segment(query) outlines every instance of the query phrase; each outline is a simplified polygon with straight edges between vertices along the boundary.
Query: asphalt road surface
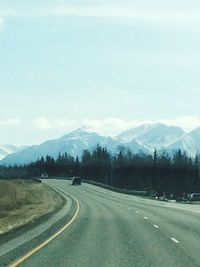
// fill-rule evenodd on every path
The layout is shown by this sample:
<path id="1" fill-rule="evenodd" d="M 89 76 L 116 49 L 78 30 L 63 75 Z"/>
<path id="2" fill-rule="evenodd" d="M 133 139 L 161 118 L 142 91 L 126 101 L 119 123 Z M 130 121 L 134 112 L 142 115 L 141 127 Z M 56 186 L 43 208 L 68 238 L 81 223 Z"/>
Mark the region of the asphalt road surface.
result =
<path id="1" fill-rule="evenodd" d="M 64 266 L 69 267 L 127 267 L 172 266 L 181 267 L 200 266 L 200 210 L 197 206 L 196 210 L 193 205 L 159 202 L 138 197 L 121 194 L 110 191 L 88 184 L 83 184 L 80 186 L 71 186 L 69 181 L 55 180 L 48 180 L 47 183 L 51 184 L 76 197 L 80 204 L 80 212 L 74 221 L 65 231 L 46 246 L 34 254 L 19 266 L 50 267 Z"/>

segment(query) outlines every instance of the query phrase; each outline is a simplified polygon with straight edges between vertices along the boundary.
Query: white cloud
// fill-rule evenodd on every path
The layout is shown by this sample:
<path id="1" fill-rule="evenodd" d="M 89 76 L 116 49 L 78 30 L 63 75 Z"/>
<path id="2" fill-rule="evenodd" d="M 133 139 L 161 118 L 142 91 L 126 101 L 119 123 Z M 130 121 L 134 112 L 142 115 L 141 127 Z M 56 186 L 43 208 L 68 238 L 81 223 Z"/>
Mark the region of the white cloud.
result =
<path id="1" fill-rule="evenodd" d="M 107 119 L 99 120 L 101 119 L 90 120 L 88 119 L 83 122 L 84 125 L 87 129 L 87 127 L 91 130 L 96 131 L 102 134 L 110 135 L 114 135 L 119 133 L 127 129 L 135 127 L 141 124 L 142 123 L 146 123 L 144 120 L 143 122 L 136 120 L 125 120 L 118 118 L 105 118 Z"/>
<path id="2" fill-rule="evenodd" d="M 188 6 L 182 5 L 181 9 L 173 3 L 169 4 L 165 4 L 159 5 L 158 3 L 151 5 L 147 3 L 126 3 L 121 2 L 115 3 L 106 3 L 98 4 L 94 2 L 90 4 L 79 4 L 75 5 L 65 4 L 54 6 L 46 6 L 44 7 L 41 5 L 29 7 L 25 6 L 23 9 L 3 10 L 0 11 L 0 16 L 11 17 L 22 17 L 26 18 L 31 17 L 40 17 L 63 16 L 101 17 L 120 18 L 125 18 L 134 20 L 142 22 L 164 23 L 168 24 L 170 23 L 177 24 L 200 23 L 200 18 L 198 10 L 199 6 L 195 7 L 188 9 Z"/>
<path id="3" fill-rule="evenodd" d="M 51 122 L 47 119 L 43 117 L 35 119 L 32 123 L 34 128 L 36 129 L 43 130 L 48 130 L 52 128 L 52 126 Z"/>
<path id="4" fill-rule="evenodd" d="M 52 120 L 49 119 L 44 117 L 39 117 L 41 118 L 37 118 L 32 121 L 32 124 L 35 129 L 42 130 L 50 130 L 59 129 L 68 130 L 72 130 L 80 125 L 79 124 L 77 121 L 73 120 L 58 119 Z"/>
<path id="5" fill-rule="evenodd" d="M 79 125 L 78 121 L 74 120 L 59 119 L 55 119 L 57 120 L 52 121 L 52 125 L 55 127 L 66 129 L 71 129 L 75 127 L 78 127 Z"/>
<path id="6" fill-rule="evenodd" d="M 157 122 L 163 123 L 167 125 L 172 125 L 180 127 L 186 131 L 190 131 L 198 127 L 200 127 L 200 117 L 190 116 L 186 116 L 188 117 L 182 117 L 174 119 L 164 120 L 125 120 L 117 118 L 108 118 L 101 120 L 98 119 L 94 120 L 86 120 L 83 122 L 86 127 L 87 129 L 87 127 L 91 130 L 96 131 L 103 134 L 110 135 L 115 135 L 123 131 L 131 128 L 136 127 L 142 124 L 148 124 L 159 123 Z"/>
<path id="7" fill-rule="evenodd" d="M 44 11 L 43 15 L 49 16 L 52 15 L 74 15 L 78 16 L 99 17 L 127 18 L 140 21 L 157 22 L 162 22 L 171 23 L 169 22 L 178 23 L 193 23 L 200 22 L 199 14 L 195 9 L 190 11 L 184 10 L 180 11 L 180 9 L 174 9 L 174 7 L 168 8 L 161 7 L 157 6 L 151 7 L 146 7 L 142 5 L 120 5 L 114 4 L 112 5 L 102 5 L 80 6 L 74 6 L 68 5 L 56 7 L 51 10 L 51 9 Z"/>
<path id="8" fill-rule="evenodd" d="M 0 120 L 0 126 L 4 127 L 9 126 L 7 127 L 13 126 L 17 126 L 21 124 L 22 123 L 20 119 L 16 118 L 12 118 L 14 119 Z"/>
<path id="9" fill-rule="evenodd" d="M 4 25 L 4 20 L 1 16 L 0 18 L 0 30 L 2 30 Z"/>
<path id="10" fill-rule="evenodd" d="M 100 133 L 109 135 L 112 134 L 112 135 L 129 128 L 134 127 L 140 124 L 141 124 L 141 122 L 136 120 L 132 120 L 128 121 L 118 118 L 106 118 L 102 120 L 98 119 L 91 119 L 93 120 L 87 119 L 82 121 L 82 122 L 75 120 L 59 119 L 51 120 L 47 118 L 43 117 L 33 119 L 32 123 L 33 127 L 38 130 L 60 130 L 67 131 L 72 131 L 76 129 L 77 128 L 82 127 L 86 129 L 91 131 L 95 131 Z"/>
<path id="11" fill-rule="evenodd" d="M 162 122 L 167 124 L 169 125 L 173 125 L 178 126 L 182 128 L 186 131 L 190 131 L 198 127 L 200 127 L 200 117 L 192 116 L 185 116 L 187 117 L 182 117 L 171 120 L 163 120 Z"/>
<path id="12" fill-rule="evenodd" d="M 159 123 L 157 122 L 163 123 L 167 125 L 172 125 L 177 126 L 182 128 L 186 131 L 190 131 L 200 126 L 200 117 L 190 116 L 182 117 L 174 119 L 156 120 L 126 120 L 119 118 L 111 118 L 113 117 L 102 119 L 87 119 L 82 121 L 82 122 L 75 120 L 60 119 L 50 120 L 44 117 L 38 118 L 32 121 L 32 124 L 35 129 L 40 130 L 58 131 L 62 134 L 72 131 L 80 127 L 84 128 L 87 130 L 97 132 L 104 135 L 108 135 L 115 136 L 121 132 L 131 128 L 136 127 L 142 124 L 148 124 Z M 1 126 L 1 121 L 0 124 Z"/>
<path id="13" fill-rule="evenodd" d="M 43 117 L 37 118 L 33 120 L 22 120 L 18 118 L 14 118 L 5 120 L 0 120 L 0 126 L 1 130 L 6 130 L 1 132 L 1 142 L 6 143 L 15 143 L 19 145 L 19 137 L 23 135 L 23 139 L 20 144 L 41 143 L 45 141 L 50 139 L 57 138 L 61 136 L 77 129 L 84 125 L 85 129 L 90 131 L 97 132 L 104 135 L 111 136 L 115 136 L 124 131 L 142 124 L 147 123 L 151 124 L 159 122 L 169 125 L 173 125 L 178 126 L 182 128 L 186 131 L 190 131 L 200 126 L 200 117 L 194 116 L 189 116 L 185 117 L 181 117 L 173 119 L 159 120 L 131 120 L 119 118 L 115 118 L 93 119 L 87 119 L 82 121 L 66 119 L 50 119 Z M 12 128 L 16 131 L 11 131 Z M 4 137 L 4 132 L 6 134 Z M 10 138 L 10 141 L 7 139 Z"/>

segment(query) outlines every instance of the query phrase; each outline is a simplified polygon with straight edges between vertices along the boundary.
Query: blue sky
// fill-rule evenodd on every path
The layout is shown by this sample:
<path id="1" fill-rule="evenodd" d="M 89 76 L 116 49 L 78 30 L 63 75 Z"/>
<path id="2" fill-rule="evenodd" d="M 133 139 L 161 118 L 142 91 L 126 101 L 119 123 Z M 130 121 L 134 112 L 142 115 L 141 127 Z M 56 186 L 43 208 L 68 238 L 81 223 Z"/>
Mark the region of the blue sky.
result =
<path id="1" fill-rule="evenodd" d="M 55 138 L 67 132 L 85 124 L 102 133 L 114 135 L 122 130 L 144 122 L 162 121 L 169 124 L 179 125 L 189 130 L 200 125 L 200 110 L 199 106 L 200 92 L 200 5 L 199 1 L 173 0 L 120 0 L 98 0 L 60 1 L 56 0 L 30 1 L 0 0 L 0 94 L 1 98 L 0 111 L 0 143 L 25 144 L 36 144 L 50 138 Z"/>

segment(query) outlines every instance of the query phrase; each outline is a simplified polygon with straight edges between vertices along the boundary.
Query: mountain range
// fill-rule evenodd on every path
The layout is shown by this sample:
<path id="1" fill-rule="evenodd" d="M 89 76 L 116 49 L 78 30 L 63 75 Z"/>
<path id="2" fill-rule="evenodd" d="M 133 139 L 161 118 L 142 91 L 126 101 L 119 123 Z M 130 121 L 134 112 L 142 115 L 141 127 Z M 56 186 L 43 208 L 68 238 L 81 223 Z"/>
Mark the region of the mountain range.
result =
<path id="1" fill-rule="evenodd" d="M 113 154 L 118 152 L 122 148 L 126 151 L 131 151 L 132 153 L 145 154 L 151 154 L 155 149 L 160 150 L 165 150 L 170 153 L 172 153 L 179 149 L 186 152 L 190 156 L 194 157 L 200 150 L 200 127 L 186 134 L 181 128 L 174 126 L 169 126 L 159 123 L 155 124 L 144 124 L 125 131 L 115 137 L 104 136 L 97 133 L 89 131 L 84 128 L 81 128 L 67 134 L 57 139 L 47 141 L 41 144 L 14 151 L 10 154 L 5 156 L 0 162 L 0 164 L 6 165 L 21 164 L 26 164 L 35 161 L 40 157 L 48 155 L 56 158 L 61 153 L 67 153 L 75 157 L 81 157 L 83 150 L 87 149 L 91 151 L 98 145 L 108 148 L 106 149 Z"/>
<path id="2" fill-rule="evenodd" d="M 134 140 L 138 143 L 141 144 L 146 145 L 154 149 L 157 149 L 164 148 L 176 141 L 181 137 L 184 135 L 184 131 L 181 128 L 173 126 L 168 126 L 163 124 L 157 123 L 155 124 L 145 124 L 128 130 L 123 132 L 119 135 L 116 137 L 125 141 L 129 141 Z"/>
<path id="3" fill-rule="evenodd" d="M 19 147 L 11 145 L 7 145 L 3 144 L 5 145 L 0 145 L 0 160 L 4 158 L 8 155 L 16 152 L 24 148 L 25 147 Z"/>

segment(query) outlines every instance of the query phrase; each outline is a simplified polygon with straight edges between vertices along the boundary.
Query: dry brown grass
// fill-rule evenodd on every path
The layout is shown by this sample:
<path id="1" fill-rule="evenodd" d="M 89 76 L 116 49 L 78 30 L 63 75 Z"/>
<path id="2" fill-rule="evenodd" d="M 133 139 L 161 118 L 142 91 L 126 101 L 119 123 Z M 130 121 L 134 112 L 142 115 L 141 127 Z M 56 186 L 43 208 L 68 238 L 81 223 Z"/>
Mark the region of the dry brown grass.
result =
<path id="1" fill-rule="evenodd" d="M 62 205 L 63 201 L 59 194 L 54 191 L 45 184 L 39 183 L 33 181 L 25 180 L 0 180 L 0 234 L 5 233 L 9 231 L 21 226 L 27 223 L 34 221 L 40 217 L 53 211 Z"/>

